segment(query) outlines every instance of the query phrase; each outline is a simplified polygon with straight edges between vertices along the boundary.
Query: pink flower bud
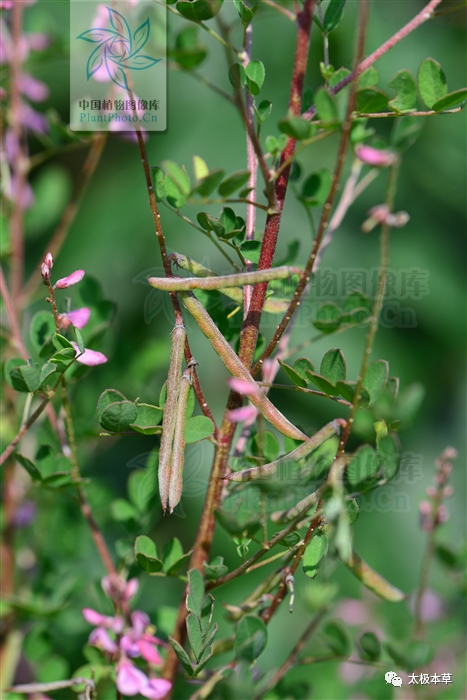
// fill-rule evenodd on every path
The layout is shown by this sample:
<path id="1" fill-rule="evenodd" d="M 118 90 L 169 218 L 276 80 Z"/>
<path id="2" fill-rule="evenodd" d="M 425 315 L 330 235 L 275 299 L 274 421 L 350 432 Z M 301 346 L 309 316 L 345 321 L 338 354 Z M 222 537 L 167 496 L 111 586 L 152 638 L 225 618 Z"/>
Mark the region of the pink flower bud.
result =
<path id="1" fill-rule="evenodd" d="M 242 379 L 234 378 L 230 378 L 228 381 L 229 387 L 236 392 L 243 395 L 256 395 L 258 392 L 258 388 L 256 384 Z"/>
<path id="2" fill-rule="evenodd" d="M 54 262 L 52 254 L 49 252 L 48 252 L 45 257 L 44 260 L 44 264 L 50 269 L 52 269 Z"/>
<path id="3" fill-rule="evenodd" d="M 420 521 L 420 526 L 423 531 L 427 532 L 431 532 L 433 528 L 432 508 L 430 503 L 427 501 L 421 501 L 419 505 Z"/>
<path id="4" fill-rule="evenodd" d="M 457 453 L 458 454 L 456 449 L 452 447 L 447 447 L 443 452 L 441 456 L 443 460 L 449 460 L 449 461 L 453 460 L 457 457 Z"/>
<path id="5" fill-rule="evenodd" d="M 25 36 L 29 49 L 33 51 L 41 51 L 45 49 L 49 46 L 50 42 L 49 38 L 46 34 L 40 33 L 36 33 L 32 32 L 25 35 Z"/>
<path id="6" fill-rule="evenodd" d="M 54 288 L 61 289 L 67 288 L 76 284 L 80 282 L 83 278 L 85 274 L 85 270 L 77 270 L 70 275 L 64 278 L 59 279 L 54 286 Z"/>
<path id="7" fill-rule="evenodd" d="M 78 356 L 77 356 L 76 360 L 80 363 L 87 366 L 95 366 L 106 363 L 108 359 L 103 353 L 85 348 L 84 352 L 81 354 L 77 343 L 71 340 L 71 343 L 75 350 Z"/>
<path id="8" fill-rule="evenodd" d="M 138 591 L 139 585 L 139 581 L 137 578 L 133 578 L 128 581 L 124 590 L 123 597 L 124 600 L 127 601 L 134 597 Z"/>
<path id="9" fill-rule="evenodd" d="M 437 492 L 435 487 L 431 485 L 427 487 L 426 491 L 426 495 L 431 498 L 433 498 L 435 497 Z"/>
<path id="10" fill-rule="evenodd" d="M 445 486 L 443 490 L 443 498 L 449 498 L 453 496 L 454 490 L 452 486 Z"/>
<path id="11" fill-rule="evenodd" d="M 42 263 L 41 268 L 41 276 L 45 284 L 46 283 L 51 280 L 50 279 L 50 270 L 49 266 L 44 263 Z"/>
<path id="12" fill-rule="evenodd" d="M 387 167 L 393 164 L 397 156 L 391 150 L 380 150 L 364 144 L 360 144 L 356 146 L 355 151 L 356 156 L 364 163 L 373 167 Z"/>
<path id="13" fill-rule="evenodd" d="M 228 418 L 231 422 L 235 423 L 248 422 L 254 421 L 256 417 L 258 412 L 256 408 L 250 404 L 246 406 L 231 410 L 228 413 Z"/>
<path id="14" fill-rule="evenodd" d="M 446 523 L 449 519 L 449 512 L 445 505 L 440 505 L 438 509 L 438 510 L 435 521 L 437 525 Z"/>
<path id="15" fill-rule="evenodd" d="M 47 99 L 49 95 L 49 89 L 47 85 L 41 81 L 38 80 L 28 74 L 21 74 L 19 81 L 19 86 L 22 93 L 33 102 L 41 102 Z"/>

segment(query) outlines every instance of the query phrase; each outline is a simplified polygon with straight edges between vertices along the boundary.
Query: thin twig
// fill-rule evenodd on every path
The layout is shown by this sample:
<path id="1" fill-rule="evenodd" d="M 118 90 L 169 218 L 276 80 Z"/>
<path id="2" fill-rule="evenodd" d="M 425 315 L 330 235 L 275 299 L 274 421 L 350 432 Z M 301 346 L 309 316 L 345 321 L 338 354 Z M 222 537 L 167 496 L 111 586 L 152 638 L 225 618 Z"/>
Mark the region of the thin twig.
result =
<path id="1" fill-rule="evenodd" d="M 29 429 L 36 421 L 42 413 L 50 401 L 50 397 L 44 399 L 35 411 L 31 415 L 27 421 L 23 424 L 15 437 L 2 453 L 0 459 L 0 466 L 2 466 L 15 449 L 17 445 Z"/>
<path id="2" fill-rule="evenodd" d="M 371 66 L 384 55 L 412 32 L 427 21 L 433 18 L 434 14 L 434 9 L 441 4 L 442 0 L 431 0 L 415 17 L 364 60 L 360 62 L 354 70 L 329 91 L 334 95 L 338 93 Z M 303 115 L 304 118 L 312 119 L 316 112 L 316 108 L 312 105 Z"/>

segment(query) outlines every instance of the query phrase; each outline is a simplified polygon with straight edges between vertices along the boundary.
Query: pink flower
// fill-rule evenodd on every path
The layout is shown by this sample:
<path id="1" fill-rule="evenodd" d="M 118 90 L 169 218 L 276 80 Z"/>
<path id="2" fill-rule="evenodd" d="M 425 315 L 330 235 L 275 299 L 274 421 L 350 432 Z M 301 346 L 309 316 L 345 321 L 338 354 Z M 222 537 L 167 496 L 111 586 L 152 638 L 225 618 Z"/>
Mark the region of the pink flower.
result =
<path id="1" fill-rule="evenodd" d="M 115 574 L 104 577 L 101 582 L 104 593 L 113 600 L 126 602 L 132 598 L 137 592 L 139 585 L 139 581 L 135 578 L 131 579 L 127 582 L 122 578 Z"/>
<path id="2" fill-rule="evenodd" d="M 21 74 L 19 81 L 19 86 L 22 93 L 31 100 L 35 102 L 41 102 L 47 99 L 49 95 L 49 87 L 44 83 L 27 74 Z"/>
<path id="3" fill-rule="evenodd" d="M 85 270 L 77 270 L 68 276 L 64 278 L 59 279 L 54 286 L 54 289 L 62 289 L 67 288 L 76 284 L 80 282 L 83 278 L 85 274 Z"/>
<path id="4" fill-rule="evenodd" d="M 20 191 L 18 175 L 14 173 L 11 177 L 10 181 L 6 186 L 4 191 L 6 196 L 9 200 L 17 203 L 22 210 L 30 209 L 34 202 L 34 195 L 32 189 L 27 181 L 23 182 Z"/>
<path id="5" fill-rule="evenodd" d="M 235 423 L 248 422 L 254 421 L 256 417 L 258 412 L 256 408 L 250 404 L 236 409 L 228 411 L 228 416 L 229 420 Z"/>
<path id="6" fill-rule="evenodd" d="M 48 252 L 45 257 L 44 260 L 44 264 L 51 269 L 52 269 L 54 262 L 52 254 L 49 252 Z"/>
<path id="7" fill-rule="evenodd" d="M 256 395 L 258 392 L 258 388 L 256 384 L 242 379 L 235 378 L 231 378 L 227 381 L 231 389 L 240 394 L 248 396 L 251 395 Z"/>
<path id="8" fill-rule="evenodd" d="M 162 659 L 158 651 L 154 645 L 150 642 L 145 639 L 146 635 L 144 635 L 142 639 L 137 642 L 138 649 L 141 655 L 147 662 L 151 664 L 158 665 L 162 663 Z"/>
<path id="9" fill-rule="evenodd" d="M 49 46 L 50 42 L 49 38 L 46 34 L 40 33 L 30 32 L 25 35 L 26 41 L 30 50 L 35 51 L 41 51 L 45 49 Z"/>
<path id="10" fill-rule="evenodd" d="M 397 156 L 391 150 L 380 150 L 364 144 L 360 144 L 356 146 L 355 151 L 356 156 L 365 164 L 375 167 L 387 167 L 393 164 Z"/>
<path id="11" fill-rule="evenodd" d="M 148 679 L 146 687 L 140 689 L 140 693 L 145 697 L 151 700 L 159 700 L 165 696 L 170 690 L 172 685 L 171 682 L 165 679 L 157 678 Z"/>
<path id="12" fill-rule="evenodd" d="M 30 129 L 34 132 L 40 135 L 46 134 L 49 130 L 49 125 L 47 117 L 43 114 L 36 111 L 26 103 L 22 103 L 20 109 L 20 121 L 23 126 Z"/>
<path id="13" fill-rule="evenodd" d="M 124 695 L 131 696 L 135 695 L 148 685 L 148 678 L 143 672 L 138 669 L 127 659 L 122 659 L 118 665 L 116 686 L 118 690 Z"/>
<path id="14" fill-rule="evenodd" d="M 83 353 L 80 354 L 79 346 L 75 341 L 70 341 L 77 354 L 76 360 L 80 363 L 87 366 L 95 366 L 106 363 L 109 359 L 102 353 L 89 349 L 85 348 Z"/>
<path id="15" fill-rule="evenodd" d="M 110 616 L 105 616 L 94 610 L 89 608 L 84 608 L 82 611 L 83 616 L 89 624 L 109 629 L 118 634 L 123 631 L 124 625 L 123 619 L 119 616 L 114 617 Z"/>
<path id="16" fill-rule="evenodd" d="M 110 637 L 106 629 L 100 627 L 96 627 L 91 633 L 89 637 L 89 643 L 94 646 L 103 650 L 108 653 L 112 654 L 116 654 L 118 651 L 118 646 L 114 640 Z"/>
<path id="17" fill-rule="evenodd" d="M 117 688 L 123 695 L 132 696 L 138 693 L 151 700 L 159 700 L 165 696 L 172 686 L 171 682 L 164 679 L 160 679 L 154 678 L 150 679 L 127 659 L 123 659 L 118 663 L 117 680 Z"/>
<path id="18" fill-rule="evenodd" d="M 67 330 L 70 325 L 72 325 L 79 329 L 81 329 L 85 327 L 89 320 L 91 311 L 88 307 L 82 307 L 82 308 L 72 311 L 65 313 L 59 315 L 59 319 L 62 327 Z"/>

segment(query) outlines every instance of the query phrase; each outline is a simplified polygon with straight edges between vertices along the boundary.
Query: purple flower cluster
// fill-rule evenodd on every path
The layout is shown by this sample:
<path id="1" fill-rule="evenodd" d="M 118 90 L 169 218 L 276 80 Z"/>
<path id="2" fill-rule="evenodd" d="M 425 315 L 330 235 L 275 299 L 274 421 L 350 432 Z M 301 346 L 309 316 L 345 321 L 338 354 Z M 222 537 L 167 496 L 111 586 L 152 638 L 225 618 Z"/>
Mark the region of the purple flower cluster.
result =
<path id="1" fill-rule="evenodd" d="M 120 615 L 106 616 L 90 608 L 84 608 L 82 612 L 85 619 L 88 623 L 95 626 L 89 637 L 89 643 L 110 655 L 117 663 L 117 689 L 125 696 L 133 696 L 139 693 L 150 700 L 158 700 L 164 697 L 171 688 L 171 683 L 163 679 L 148 675 L 135 665 L 132 659 L 141 658 L 151 667 L 161 665 L 162 659 L 157 648 L 165 644 L 152 634 L 149 617 L 143 611 L 135 610 L 128 615 L 126 620 Z M 102 581 L 103 590 L 119 608 L 130 600 L 138 590 L 138 579 L 132 579 L 127 582 L 117 576 L 107 576 Z"/>
<path id="2" fill-rule="evenodd" d="M 46 117 L 31 106 L 29 102 L 37 103 L 46 100 L 49 95 L 49 89 L 46 84 L 38 80 L 28 73 L 22 72 L 19 77 L 18 86 L 22 96 L 17 117 L 21 126 L 39 135 L 43 135 L 48 132 L 48 122 Z M 9 126 L 5 129 L 1 147 L 1 158 L 6 165 L 9 174 L 5 179 L 4 192 L 7 198 L 16 202 L 23 210 L 31 207 L 34 201 L 34 195 L 27 181 L 23 186 L 19 187 L 15 166 L 20 151 L 18 130 Z M 19 43 L 14 42 L 7 23 L 4 19 L 0 17 L 0 65 L 10 65 L 16 52 L 22 64 L 27 60 L 31 52 L 43 51 L 50 44 L 47 35 L 36 33 L 22 33 Z M 0 9 L 11 10 L 14 3 L 4 0 L 0 2 Z M 23 5 L 32 5 L 37 0 L 23 0 Z M 9 96 L 3 89 L 1 97 L 3 100 Z M 17 201 L 19 194 L 21 201 Z"/>

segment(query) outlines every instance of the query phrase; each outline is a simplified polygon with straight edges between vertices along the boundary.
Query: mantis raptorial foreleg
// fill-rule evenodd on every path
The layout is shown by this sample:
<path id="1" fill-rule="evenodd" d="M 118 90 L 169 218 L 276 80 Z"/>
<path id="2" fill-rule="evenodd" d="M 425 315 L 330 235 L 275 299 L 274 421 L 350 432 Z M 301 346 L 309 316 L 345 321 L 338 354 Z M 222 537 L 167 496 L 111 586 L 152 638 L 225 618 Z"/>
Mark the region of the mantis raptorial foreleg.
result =
<path id="1" fill-rule="evenodd" d="M 189 272 L 199 278 L 205 278 L 209 277 L 214 278 L 220 277 L 216 273 L 191 258 L 178 253 L 172 253 L 169 257 L 174 260 L 177 266 Z M 263 309 L 267 313 L 285 313 L 289 305 L 289 301 L 280 299 L 274 298 L 266 298 Z M 239 287 L 228 287 L 224 288 L 220 288 L 219 292 L 234 301 L 239 305 L 243 305 L 243 290 Z"/>
<path id="2" fill-rule="evenodd" d="M 302 270 L 297 267 L 282 266 L 282 267 L 273 268 L 259 271 L 235 273 L 230 275 L 198 278 L 194 277 L 183 278 L 173 277 L 169 278 L 165 277 L 148 277 L 149 284 L 155 288 L 165 291 L 171 292 L 188 291 L 196 289 L 211 290 L 219 290 L 229 288 L 268 282 L 274 280 L 279 280 L 287 278 L 294 274 L 302 275 Z"/>
<path id="3" fill-rule="evenodd" d="M 176 425 L 177 408 L 181 379 L 181 371 L 185 345 L 186 333 L 184 325 L 176 325 L 172 333 L 172 343 L 170 361 L 167 383 L 167 393 L 163 416 L 161 442 L 160 441 L 158 474 L 160 495 L 163 510 L 166 511 L 169 500 L 170 474 L 175 429 Z"/>
<path id="4" fill-rule="evenodd" d="M 325 426 L 302 444 L 294 450 L 274 461 L 264 465 L 250 468 L 235 472 L 229 474 L 226 478 L 232 481 L 241 482 L 264 479 L 275 475 L 283 464 L 292 462 L 296 462 L 306 457 L 315 450 L 327 440 L 334 435 L 339 434 L 341 427 L 345 426 L 346 421 L 342 419 L 336 419 Z"/>
<path id="5" fill-rule="evenodd" d="M 283 434 L 294 439 L 304 441 L 309 440 L 307 436 L 295 426 L 277 409 L 260 389 L 251 375 L 229 344 L 222 335 L 200 302 L 189 292 L 182 291 L 178 294 L 184 306 L 192 315 L 202 331 L 231 374 L 235 377 L 243 380 L 251 386 L 251 390 L 248 394 L 248 398 L 258 409 L 267 420 Z"/>

